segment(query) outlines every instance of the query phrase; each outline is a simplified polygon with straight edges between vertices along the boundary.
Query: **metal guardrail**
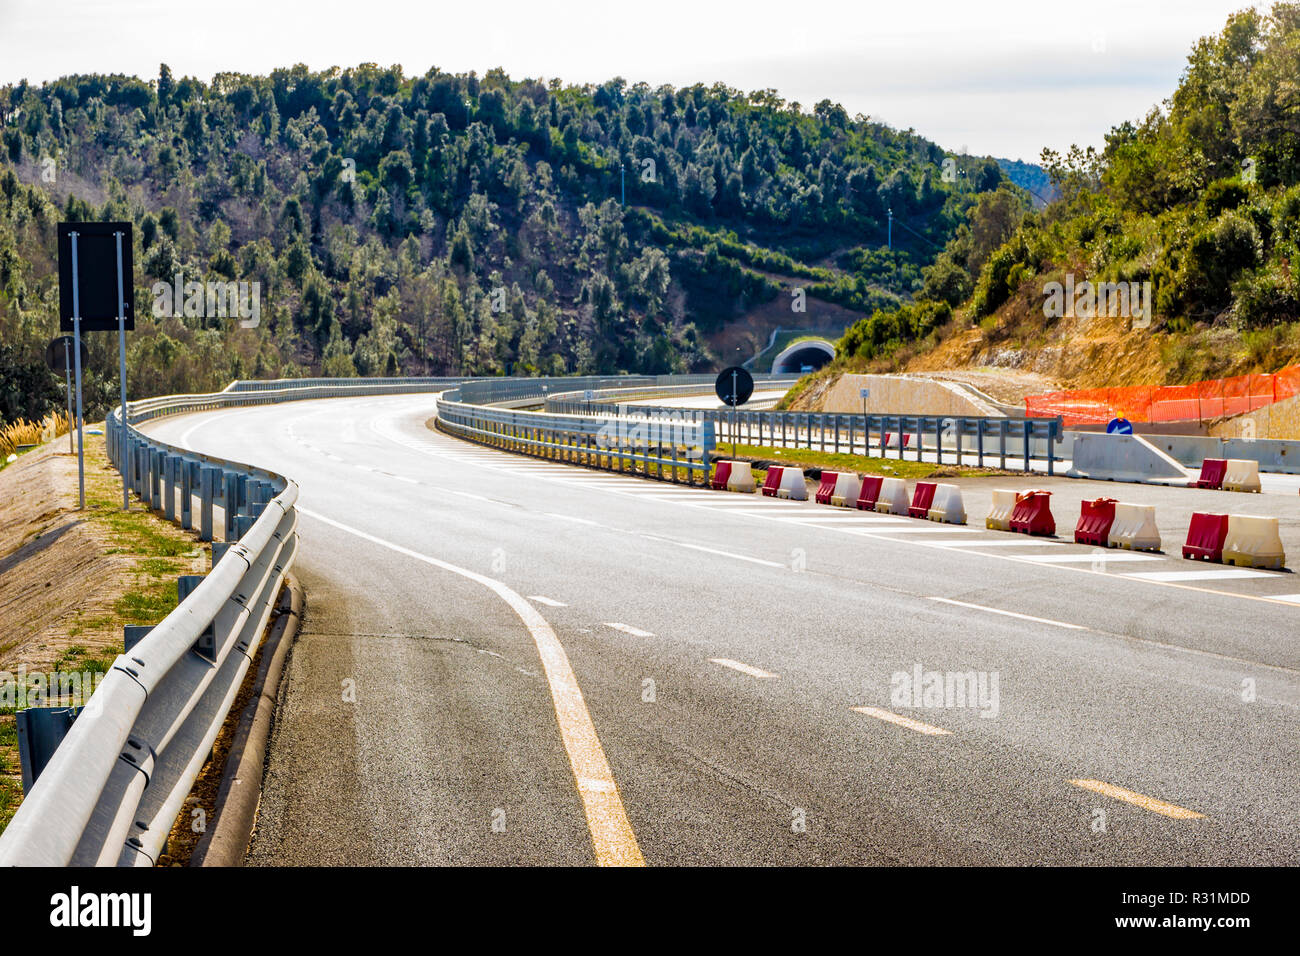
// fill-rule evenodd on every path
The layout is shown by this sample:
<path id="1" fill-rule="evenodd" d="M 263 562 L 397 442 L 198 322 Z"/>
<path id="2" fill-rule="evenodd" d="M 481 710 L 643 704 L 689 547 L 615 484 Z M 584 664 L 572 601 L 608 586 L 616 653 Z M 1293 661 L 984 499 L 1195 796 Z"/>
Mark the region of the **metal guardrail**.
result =
<path id="1" fill-rule="evenodd" d="M 681 415 L 653 422 L 511 410 L 463 402 L 466 387 L 446 393 L 437 403 L 437 418 L 440 428 L 458 437 L 510 451 L 606 470 L 634 472 L 675 482 L 707 485 L 711 466 L 709 458 L 716 444 L 714 426 L 710 423 L 696 423 Z M 519 397 L 506 387 L 486 394 L 488 401 L 510 401 Z M 481 399 L 484 390 L 474 390 Z"/>
<path id="2" fill-rule="evenodd" d="M 1033 461 L 1045 462 L 1047 475 L 1053 475 L 1058 457 L 1055 447 L 1064 437 L 1061 418 L 1016 418 L 959 416 L 879 415 L 679 408 L 627 403 L 637 397 L 633 389 L 605 389 L 596 392 L 589 401 L 568 392 L 547 397 L 545 411 L 559 415 L 571 414 L 653 420 L 684 415 L 696 423 L 713 423 L 720 443 L 732 441 L 764 447 L 778 447 L 923 460 L 924 455 L 932 454 L 936 463 L 969 464 L 1029 472 Z M 898 435 L 915 436 L 905 448 Z M 666 390 L 656 390 L 660 398 Z"/>

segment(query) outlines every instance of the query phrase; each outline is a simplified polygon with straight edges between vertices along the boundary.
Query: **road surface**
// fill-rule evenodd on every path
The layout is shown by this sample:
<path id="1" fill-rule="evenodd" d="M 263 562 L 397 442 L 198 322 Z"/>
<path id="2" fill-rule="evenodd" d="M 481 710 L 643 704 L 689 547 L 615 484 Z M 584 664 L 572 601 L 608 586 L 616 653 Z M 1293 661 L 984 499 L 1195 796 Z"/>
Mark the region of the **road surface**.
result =
<path id="1" fill-rule="evenodd" d="M 252 462 L 292 477 L 301 484 L 298 574 L 307 591 L 307 614 L 286 675 L 250 864 L 1190 864 L 1300 863 L 1300 802 L 1297 798 L 1300 586 L 1291 575 L 1196 565 L 1166 556 L 1095 556 L 1090 548 L 984 531 L 980 495 L 1003 480 L 970 483 L 968 529 L 761 498 L 707 492 L 532 460 L 476 446 L 427 429 L 433 397 L 400 396 L 293 403 L 182 416 L 147 424 L 148 432 L 190 448 Z M 1187 497 L 1188 490 L 1102 484 L 1103 489 Z M 1098 487 L 1076 481 L 1075 501 Z"/>

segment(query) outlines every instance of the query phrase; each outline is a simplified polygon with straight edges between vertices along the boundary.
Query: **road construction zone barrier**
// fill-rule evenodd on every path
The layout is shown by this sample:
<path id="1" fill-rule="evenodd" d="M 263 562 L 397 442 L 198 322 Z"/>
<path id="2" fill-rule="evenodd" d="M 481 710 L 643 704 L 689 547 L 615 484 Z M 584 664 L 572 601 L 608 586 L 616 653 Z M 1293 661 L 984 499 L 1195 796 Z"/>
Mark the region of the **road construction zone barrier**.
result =
<path id="1" fill-rule="evenodd" d="M 777 497 L 778 491 L 780 487 L 783 469 L 783 466 L 772 466 L 767 469 L 761 492 L 763 496 L 773 497 Z"/>
<path id="2" fill-rule="evenodd" d="M 715 461 L 715 468 L 713 476 L 710 481 L 710 487 L 714 490 L 721 490 L 725 489 L 731 472 L 732 462 L 724 460 Z"/>
<path id="3" fill-rule="evenodd" d="M 1004 489 L 993 489 L 992 494 L 992 501 L 989 513 L 986 519 L 986 528 L 993 530 L 1009 531 L 1011 515 L 1015 507 L 1017 499 L 1017 494 L 1014 490 Z"/>
<path id="4" fill-rule="evenodd" d="M 787 466 L 782 468 L 778 493 L 778 498 L 802 501 L 807 500 L 807 487 L 802 469 Z"/>
<path id="5" fill-rule="evenodd" d="M 883 476 L 868 475 L 863 477 L 860 492 L 856 503 L 859 510 L 874 511 L 882 488 Z"/>
<path id="6" fill-rule="evenodd" d="M 1115 516 L 1116 499 L 1103 497 L 1091 501 L 1085 500 L 1081 502 L 1080 517 L 1075 527 L 1074 538 L 1076 543 L 1108 547 L 1108 538 Z"/>
<path id="7" fill-rule="evenodd" d="M 1155 506 L 1117 502 L 1114 506 L 1114 518 L 1109 530 L 1106 542 L 1107 547 L 1120 547 L 1132 550 L 1160 551 L 1161 539 L 1155 520 Z"/>
<path id="8" fill-rule="evenodd" d="M 1207 560 L 1217 562 L 1221 561 L 1224 542 L 1227 535 L 1229 518 L 1228 514 L 1208 513 L 1192 513 L 1187 536 L 1182 552 L 1185 559 Z"/>
<path id="9" fill-rule="evenodd" d="M 909 501 L 905 481 L 900 478 L 884 477 L 882 481 L 880 491 L 875 506 L 875 511 L 879 513 L 901 515 L 908 515 Z"/>
<path id="10" fill-rule="evenodd" d="M 935 488 L 932 499 L 932 504 L 927 516 L 929 520 L 940 522 L 965 525 L 967 518 L 960 489 L 955 484 L 945 483 L 938 483 Z"/>
<path id="11" fill-rule="evenodd" d="M 932 482 L 918 481 L 914 488 L 912 500 L 908 510 L 908 516 L 916 518 L 927 518 L 933 500 L 936 484 Z"/>
<path id="12" fill-rule="evenodd" d="M 752 493 L 755 489 L 755 483 L 750 462 L 728 461 L 716 461 L 716 469 L 709 485 L 715 490 L 723 490 L 744 493 Z"/>
<path id="13" fill-rule="evenodd" d="M 819 487 L 815 495 L 815 501 L 819 504 L 829 504 L 835 488 L 838 478 L 838 473 L 833 471 L 823 470 L 821 474 Z"/>
<path id="14" fill-rule="evenodd" d="M 1208 458 L 1203 460 L 1199 477 L 1193 484 L 1193 487 L 1207 489 L 1218 489 L 1222 487 L 1227 467 L 1227 460 Z"/>
<path id="15" fill-rule="evenodd" d="M 836 484 L 830 499 L 832 505 L 851 508 L 855 506 L 859 498 L 862 484 L 862 479 L 852 472 L 838 474 Z"/>
<path id="16" fill-rule="evenodd" d="M 1012 512 L 1009 524 L 1009 530 L 1023 534 L 1051 536 L 1055 535 L 1055 521 L 1050 509 L 1051 492 L 1037 489 L 1018 494 L 1015 507 Z"/>
<path id="17" fill-rule="evenodd" d="M 1261 485 L 1259 475 L 1259 462 L 1254 460 L 1228 459 L 1226 463 L 1226 472 L 1223 479 L 1222 486 L 1224 490 L 1243 492 L 1261 492 Z"/>
<path id="18" fill-rule="evenodd" d="M 1226 535 L 1222 547 L 1222 560 L 1226 563 L 1240 566 L 1271 569 L 1282 569 L 1285 565 L 1285 554 L 1279 534 L 1279 522 L 1277 517 L 1242 515 L 1229 515 Z"/>
<path id="19" fill-rule="evenodd" d="M 884 447 L 897 449 L 899 448 L 900 434 L 885 432 Z M 909 445 L 913 435 L 907 433 L 901 433 L 901 440 L 902 446 L 905 450 Z"/>

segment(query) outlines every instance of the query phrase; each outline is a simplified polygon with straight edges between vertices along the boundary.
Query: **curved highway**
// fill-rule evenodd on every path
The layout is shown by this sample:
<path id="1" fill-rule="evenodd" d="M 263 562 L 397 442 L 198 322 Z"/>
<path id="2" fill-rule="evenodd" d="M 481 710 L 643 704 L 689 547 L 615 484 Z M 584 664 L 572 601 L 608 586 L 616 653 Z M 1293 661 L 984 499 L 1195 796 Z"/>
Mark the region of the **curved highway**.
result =
<path id="1" fill-rule="evenodd" d="M 1180 864 L 1300 862 L 1300 801 L 1297 796 L 1300 586 L 1291 575 L 1262 572 L 1186 579 L 1189 561 L 1124 552 L 1099 559 L 1091 548 L 983 531 L 979 483 L 967 488 L 967 529 L 805 504 L 695 490 L 524 458 L 465 443 L 429 429 L 431 395 L 292 403 L 190 415 L 149 423 L 145 430 L 188 448 L 254 462 L 301 483 L 298 575 L 307 590 L 307 613 L 286 673 L 251 864 Z M 1098 491 L 1078 481 L 1075 499 Z"/>

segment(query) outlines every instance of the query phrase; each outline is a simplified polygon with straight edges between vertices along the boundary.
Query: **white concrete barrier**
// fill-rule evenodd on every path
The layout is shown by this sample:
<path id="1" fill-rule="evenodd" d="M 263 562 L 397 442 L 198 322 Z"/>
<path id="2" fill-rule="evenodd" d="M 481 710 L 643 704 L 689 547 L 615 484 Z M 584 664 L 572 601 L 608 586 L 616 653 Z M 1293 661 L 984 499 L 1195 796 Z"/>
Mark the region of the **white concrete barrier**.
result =
<path id="1" fill-rule="evenodd" d="M 885 477 L 882 482 L 881 490 L 874 510 L 879 513 L 902 515 L 907 516 L 910 503 L 905 480 L 900 478 Z"/>
<path id="2" fill-rule="evenodd" d="M 992 493 L 992 502 L 989 514 L 986 518 L 986 528 L 994 530 L 1010 531 L 1010 520 L 1016 504 L 1017 491 L 1002 489 L 994 489 Z"/>
<path id="3" fill-rule="evenodd" d="M 967 518 L 960 489 L 955 484 L 943 483 L 937 483 L 928 516 L 929 520 L 947 523 L 960 524 L 965 525 Z"/>
<path id="4" fill-rule="evenodd" d="M 1111 547 L 1120 547 L 1132 550 L 1145 550 L 1158 551 L 1161 546 L 1161 538 L 1155 520 L 1155 506 L 1123 503 L 1115 503 L 1115 516 L 1108 535 L 1107 544 Z"/>
<path id="5" fill-rule="evenodd" d="M 788 466 L 783 466 L 780 485 L 778 489 L 778 498 L 805 501 L 808 497 L 806 482 L 802 469 L 795 468 Z"/>
<path id="6" fill-rule="evenodd" d="M 1260 568 L 1283 568 L 1285 564 L 1285 553 L 1280 539 L 1278 517 L 1270 517 L 1229 514 L 1227 533 L 1222 550 L 1223 563 Z"/>
<path id="7" fill-rule="evenodd" d="M 1222 486 L 1224 490 L 1244 492 L 1261 492 L 1258 461 L 1243 459 L 1228 459 L 1226 465 L 1226 472 Z"/>
<path id="8" fill-rule="evenodd" d="M 726 487 L 728 491 L 751 493 L 755 491 L 755 483 L 750 462 L 732 461 Z"/>
<path id="9" fill-rule="evenodd" d="M 861 492 L 862 479 L 853 472 L 838 474 L 831 500 L 831 504 L 842 507 L 854 508 Z"/>

